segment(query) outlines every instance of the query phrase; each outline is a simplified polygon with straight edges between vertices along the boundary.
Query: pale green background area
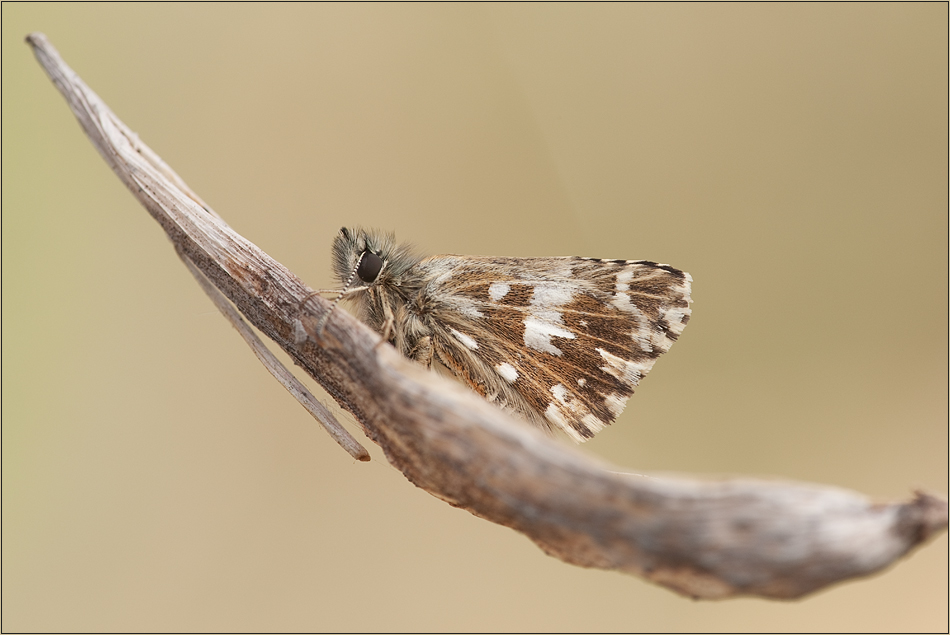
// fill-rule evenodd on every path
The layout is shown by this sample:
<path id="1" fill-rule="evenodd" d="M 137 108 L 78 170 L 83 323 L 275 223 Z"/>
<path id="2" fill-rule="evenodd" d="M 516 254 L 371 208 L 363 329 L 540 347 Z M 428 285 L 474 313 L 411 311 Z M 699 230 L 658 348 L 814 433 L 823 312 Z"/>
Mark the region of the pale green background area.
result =
<path id="1" fill-rule="evenodd" d="M 232 226 L 316 287 L 330 285 L 328 247 L 340 225 L 388 228 L 430 253 L 654 259 L 683 268 L 694 276 L 694 316 L 683 336 L 642 385 L 617 423 L 581 449 L 630 470 L 775 476 L 849 487 L 880 500 L 908 497 L 916 486 L 946 495 L 948 471 L 947 5 L 275 5 L 2 5 L 2 175 L 3 425 L 2 628 L 9 630 L 384 630 L 939 631 L 947 629 L 947 535 L 880 575 L 840 585 L 801 601 L 693 602 L 628 575 L 573 567 L 546 556 L 523 536 L 450 507 L 408 483 L 370 443 L 374 461 L 360 465 L 343 452 L 264 370 L 191 279 L 160 230 L 100 159 L 21 39 L 42 30 L 84 80 Z"/>

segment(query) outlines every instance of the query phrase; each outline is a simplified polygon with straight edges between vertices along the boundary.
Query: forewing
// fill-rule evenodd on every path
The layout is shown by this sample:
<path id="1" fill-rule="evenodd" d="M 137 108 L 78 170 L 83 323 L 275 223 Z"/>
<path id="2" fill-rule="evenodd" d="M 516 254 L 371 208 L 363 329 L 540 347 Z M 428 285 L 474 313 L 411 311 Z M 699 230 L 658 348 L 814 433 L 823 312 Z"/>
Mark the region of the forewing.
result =
<path id="1" fill-rule="evenodd" d="M 436 351 L 443 363 L 487 398 L 541 425 L 559 428 L 578 441 L 586 440 L 617 418 L 642 377 L 681 334 L 690 316 L 690 275 L 671 267 L 648 261 L 622 261 L 575 258 L 532 258 L 528 259 L 433 256 L 419 264 L 429 282 L 420 301 L 428 318 Z"/>

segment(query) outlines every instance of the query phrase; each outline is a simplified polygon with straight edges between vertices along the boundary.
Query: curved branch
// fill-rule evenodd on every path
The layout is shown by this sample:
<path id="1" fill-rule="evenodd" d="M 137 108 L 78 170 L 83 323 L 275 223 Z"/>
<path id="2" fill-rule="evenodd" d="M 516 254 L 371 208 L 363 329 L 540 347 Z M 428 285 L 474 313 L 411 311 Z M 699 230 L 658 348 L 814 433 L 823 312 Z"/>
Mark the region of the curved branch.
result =
<path id="1" fill-rule="evenodd" d="M 315 337 L 317 320 L 330 306 L 318 297 L 305 304 L 319 313 L 302 312 L 299 307 L 311 290 L 287 269 L 231 229 L 192 193 L 178 176 L 141 142 L 63 62 L 44 36 L 35 33 L 26 39 L 103 157 L 167 233 L 172 242 L 253 325 L 273 339 L 339 403 L 356 417 L 368 437 L 382 447 L 388 460 L 413 483 L 454 506 L 526 534 L 546 552 L 574 564 L 633 573 L 690 596 L 705 598 L 752 595 L 774 598 L 795 598 L 842 580 L 876 572 L 947 527 L 947 501 L 921 492 L 908 502 L 877 504 L 854 492 L 818 485 L 745 479 L 714 481 L 621 474 L 548 438 L 456 384 L 405 360 L 390 346 L 377 346 L 380 337 L 343 311 L 333 311 L 320 337 Z"/>

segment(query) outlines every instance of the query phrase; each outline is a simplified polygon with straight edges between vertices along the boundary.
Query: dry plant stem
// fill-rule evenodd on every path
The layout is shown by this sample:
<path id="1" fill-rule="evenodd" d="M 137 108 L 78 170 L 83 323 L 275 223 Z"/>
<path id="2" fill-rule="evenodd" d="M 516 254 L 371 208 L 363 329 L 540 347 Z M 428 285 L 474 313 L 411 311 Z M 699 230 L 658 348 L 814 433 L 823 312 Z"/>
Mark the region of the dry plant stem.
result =
<path id="1" fill-rule="evenodd" d="M 819 485 L 746 479 L 707 481 L 676 477 L 648 477 L 618 473 L 520 423 L 457 384 L 408 362 L 374 333 L 343 311 L 333 311 L 319 338 L 314 327 L 329 305 L 320 297 L 306 303 L 320 311 L 315 315 L 298 310 L 309 289 L 293 274 L 224 224 L 153 153 L 149 152 L 63 62 L 42 34 L 27 38 L 42 65 L 63 94 L 95 146 L 186 257 L 260 330 L 273 339 L 357 419 L 367 435 L 383 449 L 388 460 L 416 485 L 455 506 L 526 534 L 547 552 L 573 564 L 630 572 L 694 597 L 717 598 L 739 595 L 794 599 L 840 580 L 867 575 L 887 566 L 947 526 L 947 501 L 921 492 L 908 502 L 876 504 L 858 493 Z"/>
<path id="2" fill-rule="evenodd" d="M 370 456 L 366 449 L 354 439 L 336 419 L 333 414 L 310 393 L 283 365 L 269 350 L 228 301 L 180 250 L 179 255 L 186 266 L 215 305 L 241 335 L 264 366 L 304 407 L 351 456 L 361 461 L 370 461 Z"/>
<path id="3" fill-rule="evenodd" d="M 140 199 L 148 194 L 150 181 L 155 180 L 161 185 L 152 189 L 160 194 L 170 194 L 179 206 L 185 205 L 193 211 L 199 208 L 205 216 L 216 219 L 217 224 L 233 234 L 221 218 L 208 207 L 160 157 L 138 139 L 78 77 L 62 60 L 42 34 L 27 38 L 38 58 L 68 102 L 93 144 L 113 170 Z M 206 293 L 242 336 L 268 371 L 288 390 L 347 452 L 360 461 L 371 460 L 368 452 L 336 420 L 330 411 L 317 401 L 313 396 L 270 352 L 227 303 L 213 284 L 199 272 L 204 270 L 192 261 L 184 243 L 171 238 L 177 251 Z M 146 203 L 145 205 L 161 224 L 164 218 Z M 152 204 L 160 209 L 163 204 L 159 199 L 152 199 Z M 35 46 L 38 41 L 44 42 L 47 48 Z M 162 224 L 172 237 L 171 228 Z M 72 90 L 80 86 L 84 90 Z"/>

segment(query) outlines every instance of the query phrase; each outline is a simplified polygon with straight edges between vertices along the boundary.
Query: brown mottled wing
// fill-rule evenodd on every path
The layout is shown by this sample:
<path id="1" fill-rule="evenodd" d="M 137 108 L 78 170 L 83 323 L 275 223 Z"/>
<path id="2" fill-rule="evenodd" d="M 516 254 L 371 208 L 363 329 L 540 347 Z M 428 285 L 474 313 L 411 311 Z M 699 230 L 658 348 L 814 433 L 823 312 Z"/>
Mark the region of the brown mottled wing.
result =
<path id="1" fill-rule="evenodd" d="M 420 298 L 438 357 L 451 370 L 488 399 L 543 427 L 562 429 L 577 441 L 585 441 L 617 418 L 642 377 L 681 334 L 690 316 L 690 275 L 668 266 L 647 261 L 600 260 L 579 258 L 506 258 L 434 256 L 417 265 L 429 283 Z"/>

